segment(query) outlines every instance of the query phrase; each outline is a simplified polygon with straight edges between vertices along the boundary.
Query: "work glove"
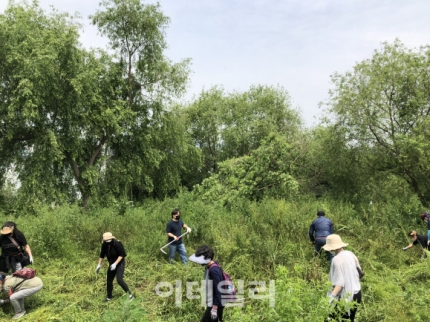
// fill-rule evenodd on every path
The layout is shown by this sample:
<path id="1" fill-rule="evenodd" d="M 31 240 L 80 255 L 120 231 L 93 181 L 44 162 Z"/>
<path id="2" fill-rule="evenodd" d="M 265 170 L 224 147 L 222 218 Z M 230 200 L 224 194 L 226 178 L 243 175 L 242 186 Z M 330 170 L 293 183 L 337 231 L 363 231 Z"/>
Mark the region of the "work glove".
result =
<path id="1" fill-rule="evenodd" d="M 192 231 L 193 230 L 189 227 L 187 227 L 187 233 L 191 233 Z"/>
<path id="2" fill-rule="evenodd" d="M 33 257 L 34 256 L 30 256 L 29 258 L 30 264 L 34 264 Z"/>
<path id="3" fill-rule="evenodd" d="M 405 251 L 409 248 L 405 247 L 401 249 L 403 250 L 404 251 Z"/>
<path id="4" fill-rule="evenodd" d="M 99 263 L 96 268 L 95 272 L 98 273 L 101 267 L 101 266 Z"/>
<path id="5" fill-rule="evenodd" d="M 218 320 L 217 309 L 219 307 L 215 306 L 212 306 L 211 313 L 211 319 L 212 321 L 216 321 Z"/>
<path id="6" fill-rule="evenodd" d="M 328 298 L 328 303 L 331 307 L 332 305 L 333 307 L 335 300 L 337 300 L 337 296 L 334 296 L 330 290 L 327 294 Z"/>
<path id="7" fill-rule="evenodd" d="M 117 265 L 118 264 L 114 263 L 110 266 L 110 270 L 112 271 L 116 269 Z"/>

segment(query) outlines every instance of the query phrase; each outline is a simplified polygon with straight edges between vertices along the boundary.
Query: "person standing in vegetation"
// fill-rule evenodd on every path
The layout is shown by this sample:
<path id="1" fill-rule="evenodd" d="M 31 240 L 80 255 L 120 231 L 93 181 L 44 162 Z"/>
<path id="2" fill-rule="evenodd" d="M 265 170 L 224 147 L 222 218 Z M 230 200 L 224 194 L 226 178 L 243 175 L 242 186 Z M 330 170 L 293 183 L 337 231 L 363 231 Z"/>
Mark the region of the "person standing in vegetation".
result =
<path id="1" fill-rule="evenodd" d="M 131 301 L 134 297 L 130 291 L 128 286 L 123 279 L 125 267 L 125 261 L 126 253 L 124 248 L 121 242 L 116 240 L 114 236 L 109 232 L 103 233 L 103 239 L 98 264 L 96 268 L 96 273 L 98 273 L 101 267 L 104 257 L 106 256 L 110 265 L 107 271 L 107 295 L 106 302 L 112 300 L 113 285 L 113 281 L 116 276 L 116 278 L 118 283 L 127 294 L 129 294 L 129 298 Z"/>
<path id="2" fill-rule="evenodd" d="M 350 303 L 354 304 L 350 306 L 346 305 L 341 307 L 336 305 L 334 311 L 326 321 L 337 321 L 341 318 L 347 320 L 354 321 L 357 310 L 357 305 L 361 302 L 362 296 L 358 270 L 357 268 L 361 269 L 358 259 L 353 253 L 344 249 L 348 244 L 344 243 L 339 235 L 335 234 L 332 234 L 327 236 L 326 245 L 323 246 L 323 249 L 332 253 L 334 257 L 333 257 L 330 268 L 329 278 L 333 286 L 333 290 L 328 292 L 329 301 L 332 305 L 336 300 L 345 299 L 347 303 Z"/>
<path id="3" fill-rule="evenodd" d="M 421 219 L 426 222 L 427 222 L 428 229 L 427 233 L 427 237 L 428 243 L 427 241 L 427 246 L 430 247 L 430 218 L 430 214 L 427 212 L 425 212 L 421 214 Z"/>
<path id="4" fill-rule="evenodd" d="M 309 231 L 309 236 L 312 243 L 315 249 L 314 256 L 318 256 L 321 252 L 321 248 L 326 244 L 326 240 L 327 236 L 334 233 L 334 229 L 333 224 L 331 220 L 325 217 L 324 211 L 317 211 L 317 219 L 314 220 L 310 226 Z M 331 261 L 334 256 L 328 251 L 326 251 L 327 258 Z"/>
<path id="5" fill-rule="evenodd" d="M 191 228 L 186 225 L 180 218 L 180 213 L 179 209 L 174 209 L 171 213 L 171 219 L 166 226 L 166 233 L 168 237 L 168 243 L 173 242 L 169 246 L 169 261 L 172 265 L 177 251 L 179 254 L 183 263 L 187 264 L 188 259 L 187 258 L 186 250 L 181 237 L 182 228 L 186 229 L 188 233 L 191 233 Z"/>
<path id="6" fill-rule="evenodd" d="M 18 319 L 25 315 L 26 313 L 24 305 L 24 299 L 40 291 L 43 287 L 43 283 L 41 279 L 36 276 L 30 279 L 26 279 L 10 275 L 6 276 L 0 275 L 0 283 L 1 289 L 5 290 L 9 297 L 9 300 L 1 300 L 0 304 L 4 304 L 10 302 L 14 308 L 15 314 L 11 319 Z M 13 287 L 13 293 L 10 292 Z"/>
<path id="7" fill-rule="evenodd" d="M 409 232 L 409 237 L 412 243 L 401 249 L 404 251 L 411 248 L 415 245 L 420 244 L 423 250 L 426 249 L 428 249 L 428 236 L 426 235 L 418 235 L 416 231 L 413 230 Z M 425 255 L 425 252 L 423 251 L 422 257 L 426 256 Z"/>
<path id="8" fill-rule="evenodd" d="M 25 267 L 26 265 L 33 264 L 33 259 L 32 252 L 23 233 L 17 229 L 17 225 L 13 222 L 9 221 L 2 226 L 0 238 L 0 245 L 2 249 L 0 260 L 0 270 L 6 272 L 19 270 Z"/>
<path id="9" fill-rule="evenodd" d="M 216 321 L 223 322 L 223 312 L 224 308 L 222 300 L 222 294 L 220 291 L 221 287 L 218 287 L 220 283 L 224 280 L 222 271 L 218 263 L 214 261 L 214 252 L 211 247 L 202 244 L 189 259 L 192 261 L 205 266 L 204 276 L 206 293 L 206 301 L 207 307 L 200 321 L 201 322 L 211 322 Z"/>

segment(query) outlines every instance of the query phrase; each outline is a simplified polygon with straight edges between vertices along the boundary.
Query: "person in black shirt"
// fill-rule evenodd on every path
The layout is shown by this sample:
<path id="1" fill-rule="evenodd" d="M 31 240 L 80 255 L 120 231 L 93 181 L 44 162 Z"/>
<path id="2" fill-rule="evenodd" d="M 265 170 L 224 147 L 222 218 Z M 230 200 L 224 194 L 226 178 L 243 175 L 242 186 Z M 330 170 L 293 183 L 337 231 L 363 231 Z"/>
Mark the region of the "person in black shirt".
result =
<path id="1" fill-rule="evenodd" d="M 174 209 L 171 214 L 172 220 L 167 223 L 166 228 L 166 233 L 168 237 L 168 243 L 175 241 L 169 245 L 169 262 L 173 265 L 175 255 L 177 250 L 179 254 L 183 263 L 187 264 L 188 259 L 187 258 L 186 250 L 182 240 L 183 239 L 178 237 L 181 236 L 182 228 L 186 229 L 188 233 L 191 233 L 192 229 L 185 224 L 180 219 L 180 213 L 179 209 Z"/>
<path id="2" fill-rule="evenodd" d="M 131 301 L 134 297 L 130 291 L 128 286 L 123 279 L 125 267 L 125 261 L 126 253 L 123 246 L 121 242 L 116 240 L 114 236 L 109 232 L 103 233 L 103 241 L 100 253 L 99 260 L 98 264 L 96 268 L 96 273 L 98 273 L 101 267 L 104 257 L 106 256 L 110 265 L 107 272 L 107 296 L 106 301 L 110 301 L 112 299 L 113 285 L 113 281 L 116 275 L 117 281 L 124 291 L 129 294 L 129 298 Z"/>
<path id="3" fill-rule="evenodd" d="M 426 249 L 428 249 L 428 236 L 426 235 L 418 235 L 416 231 L 413 230 L 409 232 L 409 237 L 412 243 L 401 249 L 404 251 L 411 248 L 415 245 L 420 244 L 423 250 Z M 425 252 L 423 252 L 422 257 L 426 256 L 425 255 Z"/>
<path id="4" fill-rule="evenodd" d="M 17 225 L 13 222 L 9 221 L 2 226 L 0 238 L 0 246 L 2 249 L 0 260 L 0 270 L 5 272 L 9 272 L 10 268 L 14 272 L 23 268 L 27 265 L 33 264 L 33 259 L 32 252 L 23 233 L 17 229 Z M 28 254 L 28 258 L 26 260 L 23 255 L 24 251 Z"/>
<path id="5" fill-rule="evenodd" d="M 201 245 L 189 259 L 194 262 L 198 263 L 205 266 L 204 276 L 206 292 L 206 301 L 207 307 L 200 321 L 201 322 L 213 322 L 217 321 L 222 322 L 223 318 L 224 303 L 223 302 L 220 284 L 224 281 L 223 273 L 218 263 L 214 259 L 214 251 L 207 245 Z"/>

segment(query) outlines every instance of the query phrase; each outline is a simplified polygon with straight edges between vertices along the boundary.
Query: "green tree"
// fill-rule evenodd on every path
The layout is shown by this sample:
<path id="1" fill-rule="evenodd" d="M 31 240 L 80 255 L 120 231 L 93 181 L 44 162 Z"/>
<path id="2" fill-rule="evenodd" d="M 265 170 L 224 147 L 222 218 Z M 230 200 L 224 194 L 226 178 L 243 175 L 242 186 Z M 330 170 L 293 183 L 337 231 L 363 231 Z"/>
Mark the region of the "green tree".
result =
<path id="1" fill-rule="evenodd" d="M 200 149 L 203 156 L 203 166 L 200 172 L 204 178 L 218 171 L 218 161 L 222 160 L 220 157 L 222 146 L 222 140 L 221 135 L 223 122 L 222 117 L 223 105 L 227 103 L 227 99 L 223 89 L 219 87 L 214 87 L 206 91 L 203 91 L 197 99 L 189 106 L 185 110 L 189 123 L 189 129 L 190 135 L 195 145 Z"/>
<path id="2" fill-rule="evenodd" d="M 271 133 L 262 141 L 260 146 L 248 155 L 237 158 L 232 158 L 222 162 L 219 165 L 219 172 L 204 180 L 201 185 L 196 186 L 195 194 L 206 200 L 216 201 L 220 200 L 226 203 L 233 202 L 238 198 L 243 197 L 252 200 L 260 200 L 265 197 L 280 198 L 288 198 L 295 195 L 298 190 L 298 184 L 293 175 L 295 164 L 295 153 L 291 144 L 287 143 L 283 136 Z"/>
<path id="3" fill-rule="evenodd" d="M 296 135 L 301 127 L 301 120 L 298 112 L 291 107 L 290 97 L 287 91 L 281 87 L 259 86 L 252 86 L 248 91 L 241 93 L 233 93 L 228 96 L 227 104 L 222 105 L 221 115 L 223 123 L 221 136 L 222 144 L 222 160 L 247 155 L 260 146 L 262 141 L 271 133 L 279 133 L 289 142 L 295 139 Z"/>
<path id="4" fill-rule="evenodd" d="M 0 72 L 1 94 L 0 104 L 1 126 L 0 134 L 3 167 L 8 167 L 11 163 L 15 164 L 24 194 L 41 200 L 63 202 L 77 193 L 81 194 L 85 206 L 92 192 L 97 175 L 94 167 L 99 159 L 101 149 L 106 143 L 112 133 L 118 130 L 128 112 L 123 109 L 125 105 L 118 98 L 117 83 L 121 81 L 118 64 L 114 64 L 109 56 L 102 52 L 88 52 L 80 48 L 78 31 L 79 25 L 68 15 L 54 12 L 48 15 L 34 3 L 30 5 L 25 2 L 21 5 L 11 4 L 0 18 L 2 44 Z"/>
<path id="5" fill-rule="evenodd" d="M 301 127 L 301 122 L 298 112 L 291 108 L 289 95 L 283 88 L 263 86 L 253 86 L 247 91 L 242 93 L 236 92 L 226 94 L 222 88 L 216 87 L 202 93 L 186 110 L 190 122 L 189 131 L 195 145 L 201 149 L 204 162 L 204 166 L 200 172 L 201 180 L 219 171 L 219 163 L 232 158 L 237 158 L 248 155 L 261 146 L 262 142 L 272 133 L 277 133 L 285 138 L 289 142 L 294 141 Z"/>
<path id="6" fill-rule="evenodd" d="M 158 6 L 144 6 L 135 1 L 106 1 L 106 12 L 99 12 L 92 18 L 111 40 L 113 49 L 118 49 L 118 57 L 111 56 L 102 51 L 89 51 L 82 49 L 79 43 L 79 25 L 71 16 L 53 11 L 47 15 L 36 3 L 10 4 L 5 13 L 0 16 L 0 39 L 2 43 L 0 51 L 0 88 L 0 122 L 1 166 L 5 169 L 14 163 L 22 185 L 23 196 L 50 202 L 72 201 L 81 198 L 84 208 L 91 197 L 107 190 L 105 177 L 112 160 L 122 157 L 128 160 L 140 160 L 139 155 L 154 147 L 140 145 L 141 150 L 123 151 L 122 144 L 128 140 L 142 139 L 141 143 L 156 129 L 160 128 L 160 122 L 165 119 L 162 108 L 171 96 L 179 95 L 184 89 L 188 74 L 187 61 L 172 65 L 162 54 L 166 46 L 163 31 L 168 20 L 161 13 Z M 164 157 L 154 157 L 155 162 L 160 162 Z M 129 168 L 119 170 L 130 174 Z M 130 23 L 124 28 L 120 28 L 125 22 Z M 143 133 L 139 138 L 133 135 Z"/>
<path id="7" fill-rule="evenodd" d="M 176 191 L 180 188 L 181 176 L 186 163 L 193 159 L 199 164 L 199 156 L 194 153 L 179 118 L 175 121 L 175 115 L 179 114 L 172 108 L 165 108 L 174 98 L 184 93 L 189 73 L 189 58 L 177 63 L 173 63 L 163 55 L 167 45 L 165 39 L 165 32 L 169 19 L 162 12 L 159 4 L 154 5 L 144 4 L 139 0 L 106 0 L 101 2 L 102 10 L 98 11 L 91 17 L 93 24 L 97 26 L 101 34 L 107 37 L 112 48 L 121 62 L 124 73 L 127 109 L 134 116 L 123 123 L 121 135 L 115 137 L 109 150 L 109 159 L 107 171 L 106 187 L 114 191 L 116 196 L 121 195 L 121 188 L 133 198 L 133 194 L 144 196 L 150 194 L 161 197 L 172 191 Z"/>
<path id="8" fill-rule="evenodd" d="M 397 41 L 392 44 L 385 43 L 380 51 L 375 51 L 372 58 L 357 64 L 352 72 L 341 74 L 336 73 L 332 78 L 334 86 L 330 93 L 329 107 L 333 117 L 332 122 L 337 130 L 344 133 L 347 145 L 365 151 L 365 165 L 376 172 L 396 175 L 406 181 L 419 198 L 424 206 L 428 206 L 430 201 L 430 174 L 428 165 L 429 161 L 426 150 L 428 146 L 428 134 L 427 127 L 430 110 L 430 51 L 428 47 L 424 47 L 414 50 L 407 49 L 401 42 Z"/>

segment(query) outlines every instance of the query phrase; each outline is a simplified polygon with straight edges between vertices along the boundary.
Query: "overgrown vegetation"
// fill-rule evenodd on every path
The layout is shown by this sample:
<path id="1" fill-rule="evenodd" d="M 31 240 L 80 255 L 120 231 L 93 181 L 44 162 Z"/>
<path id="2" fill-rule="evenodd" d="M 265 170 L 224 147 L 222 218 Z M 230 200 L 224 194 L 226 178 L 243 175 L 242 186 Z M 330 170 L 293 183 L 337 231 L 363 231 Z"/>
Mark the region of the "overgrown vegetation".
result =
<path id="1" fill-rule="evenodd" d="M 236 281 L 244 279 L 245 295 L 243 307 L 226 308 L 226 321 L 321 321 L 327 313 L 326 293 L 329 286 L 328 279 L 329 266 L 325 257 L 314 259 L 312 246 L 307 235 L 310 222 L 314 219 L 317 209 L 324 209 L 335 225 L 336 230 L 358 256 L 366 273 L 362 283 L 364 300 L 358 314 L 359 321 L 426 321 L 430 311 L 419 294 L 424 294 L 429 286 L 428 258 L 421 260 L 418 247 L 403 253 L 400 248 L 408 243 L 407 232 L 411 229 L 425 231 L 426 227 L 418 221 L 416 215 L 421 207 L 416 199 L 405 200 L 403 209 L 394 204 L 374 204 L 368 207 L 357 208 L 353 205 L 328 199 L 317 201 L 303 199 L 290 202 L 282 200 L 266 199 L 261 202 L 251 202 L 243 199 L 228 209 L 217 203 L 205 203 L 189 193 L 183 193 L 178 198 L 149 203 L 142 207 L 110 208 L 97 208 L 83 214 L 78 207 L 40 207 L 36 216 L 2 217 L 4 221 L 12 218 L 27 235 L 34 253 L 36 270 L 44 282 L 43 290 L 27 300 L 28 321 L 198 321 L 203 311 L 199 299 L 186 299 L 186 282 L 202 280 L 202 267 L 193 263 L 169 265 L 160 249 L 166 242 L 164 230 L 172 208 L 177 207 L 182 209 L 184 221 L 193 228 L 193 234 L 186 237 L 185 244 L 190 255 L 200 244 L 209 244 L 215 248 L 217 258 Z M 113 302 L 104 303 L 106 263 L 98 276 L 95 271 L 102 235 L 104 231 L 112 231 L 125 245 L 128 253 L 125 279 L 137 297 L 132 303 L 127 302 L 119 286 L 115 285 Z M 276 305 L 271 309 L 268 299 L 253 299 L 249 297 L 250 281 L 276 281 Z M 158 282 L 167 282 L 175 284 L 181 280 L 181 306 L 175 306 L 175 295 L 163 298 L 154 293 Z M 11 309 L 5 306 L 0 317 L 5 318 L 11 314 Z M 268 295 L 264 291 L 258 295 Z"/>

